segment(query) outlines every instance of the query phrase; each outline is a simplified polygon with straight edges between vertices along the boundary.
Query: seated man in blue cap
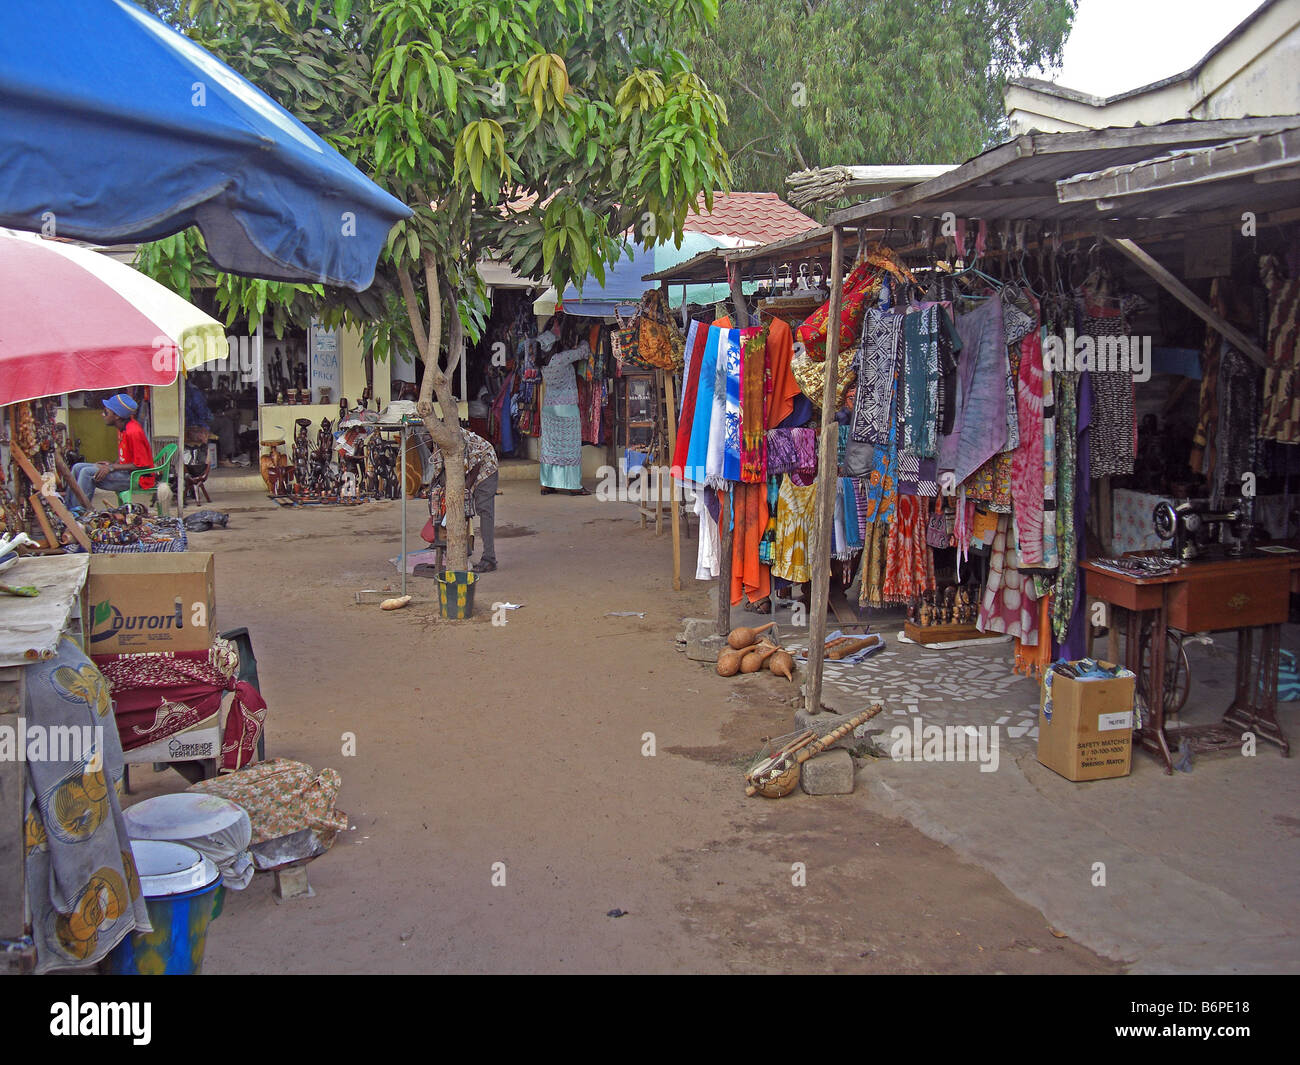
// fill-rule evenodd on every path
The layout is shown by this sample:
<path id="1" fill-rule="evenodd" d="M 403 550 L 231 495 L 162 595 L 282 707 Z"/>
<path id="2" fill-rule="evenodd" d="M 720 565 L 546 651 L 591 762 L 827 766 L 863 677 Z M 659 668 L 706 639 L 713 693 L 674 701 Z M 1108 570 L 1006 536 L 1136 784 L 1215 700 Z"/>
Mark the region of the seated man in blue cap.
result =
<path id="1" fill-rule="evenodd" d="M 133 470 L 153 468 L 154 463 L 152 451 L 143 429 L 134 416 L 139 407 L 128 393 L 120 393 L 103 401 L 103 416 L 106 423 L 118 430 L 118 463 L 77 463 L 70 472 L 87 498 L 93 502 L 93 494 L 96 488 L 113 493 L 130 489 L 130 478 Z M 154 477 L 142 477 L 139 486 L 142 490 L 153 490 Z"/>

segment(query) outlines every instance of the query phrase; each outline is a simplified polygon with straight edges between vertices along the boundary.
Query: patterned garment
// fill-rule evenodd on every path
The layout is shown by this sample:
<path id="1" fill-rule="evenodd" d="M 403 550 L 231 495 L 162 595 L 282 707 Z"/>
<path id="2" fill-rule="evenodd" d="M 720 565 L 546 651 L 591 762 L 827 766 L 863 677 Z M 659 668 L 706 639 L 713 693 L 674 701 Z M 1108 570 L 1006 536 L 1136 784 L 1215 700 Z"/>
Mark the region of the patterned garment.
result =
<path id="1" fill-rule="evenodd" d="M 1018 400 L 1018 365 L 1022 340 L 1038 327 L 1036 306 L 1032 297 L 1016 288 L 1009 286 L 1000 293 L 1003 304 L 1004 327 L 1009 357 L 1007 383 L 1007 416 L 1008 438 L 1005 450 L 1012 451 L 1019 447 L 1020 442 Z"/>
<path id="2" fill-rule="evenodd" d="M 725 347 L 726 367 L 725 436 L 722 476 L 726 482 L 739 482 L 741 478 L 741 454 L 742 446 L 741 423 L 741 368 L 742 342 L 752 336 L 755 330 L 747 329 L 731 329 L 726 331 Z"/>
<path id="3" fill-rule="evenodd" d="M 934 302 L 904 316 L 904 367 L 899 384 L 899 416 L 902 421 L 901 447 L 928 459 L 936 456 L 938 432 L 950 431 L 953 406 L 951 394 L 960 343 L 950 316 L 944 305 Z"/>
<path id="4" fill-rule="evenodd" d="M 954 416 L 952 432 L 939 440 L 939 469 L 953 471 L 956 483 L 962 483 L 991 457 L 1005 448 L 1007 436 L 1006 349 L 1001 300 L 989 299 L 974 310 L 959 317 L 956 324 L 962 346 L 957 376 L 958 407 Z"/>
<path id="5" fill-rule="evenodd" d="M 1014 448 L 1008 447 L 996 454 L 966 481 L 968 498 L 989 504 L 991 509 L 1004 513 L 1010 513 L 1012 500 L 1011 485 Z M 1010 380 L 1014 388 L 1018 375 L 1020 355 L 1018 345 L 1009 351 L 1007 360 L 1010 368 Z M 1018 423 L 1020 419 L 1016 414 L 1015 439 L 1019 439 Z M 1016 400 L 1014 393 L 1009 403 L 1014 407 Z M 1008 426 L 1008 441 L 1011 437 L 1012 427 Z"/>
<path id="6" fill-rule="evenodd" d="M 817 465 L 816 434 L 813 428 L 770 429 L 767 436 L 767 471 L 769 475 L 792 474 L 815 475 Z"/>
<path id="7" fill-rule="evenodd" d="M 1255 432 L 1261 418 L 1261 387 L 1266 376 L 1255 363 L 1224 341 L 1220 361 L 1218 432 L 1215 439 L 1216 454 L 1210 484 L 1210 504 L 1216 508 L 1226 505 L 1229 485 L 1242 485 L 1242 474 L 1259 470 L 1262 438 Z"/>
<path id="8" fill-rule="evenodd" d="M 745 341 L 742 347 L 741 448 L 741 480 L 746 483 L 765 483 L 767 479 L 766 466 L 766 428 L 767 410 L 770 403 L 771 377 L 766 367 L 770 328 L 770 322 L 768 327 Z"/>
<path id="9" fill-rule="evenodd" d="M 814 523 L 815 485 L 803 487 L 794 484 L 791 478 L 785 477 L 778 495 L 777 524 L 773 563 L 771 567 L 771 574 L 797 584 L 811 579 L 807 535 Z"/>
<path id="10" fill-rule="evenodd" d="M 696 404 L 686 462 L 683 471 L 683 481 L 700 489 L 707 483 L 707 467 L 716 382 L 719 342 L 722 330 L 709 327 L 705 331 L 704 346 L 698 376 Z"/>
<path id="11" fill-rule="evenodd" d="M 899 453 L 896 446 L 897 420 L 891 420 L 890 426 L 891 430 L 888 442 L 885 446 L 877 447 L 874 459 L 874 467 L 869 475 L 864 479 L 866 492 L 866 519 L 868 524 L 888 522 L 893 517 L 897 494 L 898 468 Z"/>
<path id="12" fill-rule="evenodd" d="M 103 959 L 128 933 L 152 931 L 116 789 L 123 776 L 122 752 L 113 723 L 110 689 L 99 671 L 70 639 L 64 638 L 51 659 L 31 663 L 25 670 L 23 720 L 26 726 L 26 786 L 22 797 L 25 875 L 37 973 L 90 966 Z"/>
<path id="13" fill-rule="evenodd" d="M 933 554 L 925 539 L 929 508 L 921 498 L 901 494 L 897 500 L 897 509 L 893 522 L 889 525 L 886 565 L 881 594 L 884 600 L 890 602 L 908 602 L 935 587 Z"/>
<path id="14" fill-rule="evenodd" d="M 545 385 L 544 403 L 554 406 L 578 405 L 579 401 L 574 364 L 591 358 L 592 353 L 588 344 L 584 340 L 576 348 L 554 353 L 549 361 L 542 369 L 542 378 Z"/>
<path id="15" fill-rule="evenodd" d="M 860 331 L 860 325 L 867 302 L 879 292 L 881 281 L 880 270 L 872 263 L 866 260 L 856 265 L 842 284 L 840 316 L 840 348 L 842 352 L 847 349 L 851 350 Z M 807 317 L 797 332 L 810 359 L 823 363 L 826 357 L 830 307 L 829 299 Z"/>
<path id="16" fill-rule="evenodd" d="M 494 446 L 482 437 L 462 427 L 461 431 L 464 442 L 465 482 L 467 489 L 472 489 L 474 485 L 498 472 L 498 458 Z M 445 459 L 439 447 L 431 442 L 429 462 L 426 469 L 433 480 L 445 482 Z"/>
<path id="17" fill-rule="evenodd" d="M 885 444 L 891 437 L 891 422 L 895 413 L 895 392 L 904 353 L 903 334 L 904 316 L 874 308 L 867 311 L 857 355 L 857 388 L 853 412 L 852 437 L 856 441 Z"/>
<path id="18" fill-rule="evenodd" d="M 698 392 L 700 371 L 704 348 L 707 342 L 707 328 L 698 322 L 692 321 L 689 327 L 685 347 L 685 364 L 683 372 L 683 385 L 678 426 L 672 463 L 672 475 L 679 482 L 684 480 L 684 473 L 689 457 L 690 441 L 694 423 L 694 415 Z"/>
<path id="19" fill-rule="evenodd" d="M 1291 444 L 1300 443 L 1300 279 L 1285 280 L 1281 261 L 1274 256 L 1265 256 L 1260 260 L 1260 276 L 1268 293 L 1270 306 L 1268 334 L 1268 352 L 1270 360 L 1264 387 L 1265 407 L 1260 423 L 1260 438 Z"/>
<path id="20" fill-rule="evenodd" d="M 727 415 L 729 379 L 731 375 L 730 363 L 732 354 L 730 341 L 732 330 L 720 328 L 713 331 L 718 333 L 717 353 L 709 428 L 706 465 L 706 484 L 718 491 L 725 491 L 728 487 L 725 473 L 727 446 Z"/>
<path id="21" fill-rule="evenodd" d="M 1009 538 L 1010 517 L 1004 514 L 999 516 L 990 554 L 989 569 L 976 626 L 983 632 L 1004 633 L 1018 638 L 1024 644 L 1036 647 L 1038 640 L 1038 611 L 1033 582 L 1022 575 L 1018 567 L 1018 560 Z"/>
<path id="22" fill-rule="evenodd" d="M 575 405 L 556 406 L 548 403 L 541 408 L 541 434 L 540 463 L 542 467 L 541 482 L 544 487 L 574 489 L 581 485 L 581 422 L 579 408 Z"/>
<path id="23" fill-rule="evenodd" d="M 219 796 L 237 804 L 248 813 L 252 827 L 251 846 L 309 828 L 325 848 L 331 846 L 337 832 L 348 830 L 348 816 L 334 806 L 341 786 L 341 775 L 334 769 L 325 769 L 317 774 L 310 765 L 289 759 L 272 759 L 225 776 L 193 784 L 187 791 Z"/>
<path id="24" fill-rule="evenodd" d="M 1124 370 L 1090 370 L 1090 376 L 1096 402 L 1094 417 L 1096 430 L 1091 477 L 1132 474 L 1136 451 L 1136 423 L 1134 382 L 1132 373 Z M 1080 336 L 1094 337 L 1127 337 L 1129 333 L 1122 306 L 1117 300 L 1105 305 L 1085 290 L 1079 309 L 1081 319 Z"/>
<path id="25" fill-rule="evenodd" d="M 899 451 L 898 492 L 902 494 L 933 498 L 939 495 L 940 489 L 937 479 L 937 467 L 936 460 L 932 458 L 923 459 L 910 452 Z"/>
<path id="26" fill-rule="evenodd" d="M 1059 642 L 1065 639 L 1072 611 L 1077 580 L 1077 548 L 1074 526 L 1077 438 L 1079 374 L 1061 371 L 1054 374 L 1056 392 L 1057 480 L 1056 540 L 1059 556 L 1059 568 L 1052 605 L 1052 621 L 1055 638 Z"/>
<path id="27" fill-rule="evenodd" d="M 859 592 L 860 606 L 882 607 L 886 605 L 883 589 L 888 556 L 888 539 L 889 527 L 884 521 L 867 525 L 866 538 L 857 581 L 860 585 Z"/>
<path id="28" fill-rule="evenodd" d="M 1056 530 L 1057 490 L 1057 411 L 1054 373 L 1044 365 L 1042 374 L 1043 418 L 1043 512 L 1042 531 L 1043 553 L 1041 568 L 1045 570 L 1055 570 L 1059 564 Z M 1041 598 L 1046 596 L 1049 584 L 1046 579 L 1037 585 Z M 1039 333 L 1039 348 L 1041 353 L 1042 329 Z"/>
<path id="29" fill-rule="evenodd" d="M 545 390 L 541 411 L 540 478 L 542 486 L 573 491 L 581 487 L 581 419 L 574 363 L 591 357 L 590 347 L 584 340 L 576 349 L 555 353 L 542 371 Z"/>
<path id="30" fill-rule="evenodd" d="M 176 734 L 219 714 L 226 691 L 234 693 L 223 731 L 221 772 L 232 772 L 253 762 L 267 711 L 267 704 L 253 684 L 238 680 L 238 653 L 229 641 L 218 639 L 208 651 L 180 652 L 154 652 L 94 656 L 94 660 L 113 692 L 118 733 L 123 750 L 132 750 Z"/>
<path id="31" fill-rule="evenodd" d="M 790 366 L 790 371 L 803 394 L 812 406 L 819 409 L 822 404 L 825 379 L 826 364 L 813 359 L 805 352 L 793 357 Z M 856 372 L 857 346 L 851 343 L 841 349 L 836 382 L 836 409 L 844 406 L 845 398 L 856 383 Z"/>
<path id="32" fill-rule="evenodd" d="M 1040 332 L 1036 327 L 1020 342 L 1020 355 L 1017 379 L 1017 400 L 1021 433 L 1020 444 L 1012 456 L 1011 491 L 1014 513 L 1014 534 L 1012 541 L 1022 566 L 1029 568 L 1041 568 L 1044 558 L 1043 527 L 1044 505 L 1043 481 L 1044 431 L 1043 400 L 1043 373 Z"/>

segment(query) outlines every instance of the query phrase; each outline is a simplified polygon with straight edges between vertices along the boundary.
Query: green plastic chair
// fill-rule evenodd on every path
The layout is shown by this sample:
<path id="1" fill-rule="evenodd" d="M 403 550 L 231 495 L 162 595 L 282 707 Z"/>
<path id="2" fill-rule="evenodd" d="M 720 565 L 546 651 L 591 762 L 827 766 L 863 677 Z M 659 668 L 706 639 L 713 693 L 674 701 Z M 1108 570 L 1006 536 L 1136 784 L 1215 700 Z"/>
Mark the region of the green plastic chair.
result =
<path id="1" fill-rule="evenodd" d="M 140 487 L 139 481 L 146 476 L 165 479 L 170 470 L 172 460 L 178 449 L 178 444 L 172 443 L 164 446 L 155 457 L 155 467 L 148 469 L 137 469 L 132 472 L 128 489 L 116 493 L 118 506 L 132 503 L 135 494 L 153 494 L 155 506 L 157 506 L 156 488 L 145 489 Z"/>

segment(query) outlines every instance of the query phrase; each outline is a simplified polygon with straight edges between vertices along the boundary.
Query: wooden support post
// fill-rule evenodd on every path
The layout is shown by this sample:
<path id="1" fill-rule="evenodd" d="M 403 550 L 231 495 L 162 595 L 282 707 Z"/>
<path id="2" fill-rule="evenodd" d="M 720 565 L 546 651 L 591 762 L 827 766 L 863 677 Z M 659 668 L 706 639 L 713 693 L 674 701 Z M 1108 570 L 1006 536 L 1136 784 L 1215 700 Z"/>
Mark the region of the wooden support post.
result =
<path id="1" fill-rule="evenodd" d="M 676 449 L 677 422 L 674 383 L 673 375 L 665 371 L 665 383 L 668 414 L 668 431 L 669 453 L 666 469 L 669 475 L 669 497 L 671 509 L 671 527 L 673 547 L 673 591 L 682 591 L 681 574 L 681 548 L 678 486 L 672 476 L 671 468 Z"/>
<path id="2" fill-rule="evenodd" d="M 843 279 L 843 232 L 838 226 L 832 233 L 831 282 L 827 340 L 814 517 L 810 546 L 812 568 L 809 623 L 809 641 L 806 678 L 806 711 L 812 715 L 821 712 L 822 677 L 829 596 L 830 559 L 835 494 L 838 482 L 837 467 L 838 427 L 835 421 Z"/>
<path id="3" fill-rule="evenodd" d="M 1262 367 L 1267 368 L 1270 362 L 1268 356 L 1248 337 L 1220 316 L 1162 265 L 1130 239 L 1119 239 L 1103 234 L 1104 241 L 1123 255 L 1151 277 L 1161 286 L 1218 333 L 1230 342 L 1232 346 L 1246 355 Z"/>
<path id="4" fill-rule="evenodd" d="M 88 511 L 93 509 L 91 502 L 79 486 L 60 454 L 55 448 L 54 454 L 56 469 L 69 485 L 70 490 L 81 505 Z"/>
<path id="5" fill-rule="evenodd" d="M 750 322 L 746 303 L 743 292 L 739 266 L 731 263 L 728 268 L 728 277 L 733 307 L 733 322 L 735 328 L 746 328 Z"/>
<path id="6" fill-rule="evenodd" d="M 730 493 L 724 491 L 718 493 L 720 502 L 719 524 L 720 558 L 718 587 L 717 633 L 725 637 L 730 631 L 730 607 L 733 534 L 731 523 Z"/>
<path id="7" fill-rule="evenodd" d="M 54 549 L 62 548 L 42 505 L 40 493 L 34 492 L 28 498 L 43 533 L 47 548 Z"/>
<path id="8" fill-rule="evenodd" d="M 92 549 L 91 543 L 84 530 L 73 517 L 56 492 L 46 493 L 42 476 L 16 442 L 10 444 L 12 456 L 39 494 L 41 500 L 53 510 L 65 525 L 73 537 L 88 554 Z M 38 505 L 37 512 L 44 529 L 49 527 Z M 51 544 L 52 548 L 60 546 L 56 537 Z"/>

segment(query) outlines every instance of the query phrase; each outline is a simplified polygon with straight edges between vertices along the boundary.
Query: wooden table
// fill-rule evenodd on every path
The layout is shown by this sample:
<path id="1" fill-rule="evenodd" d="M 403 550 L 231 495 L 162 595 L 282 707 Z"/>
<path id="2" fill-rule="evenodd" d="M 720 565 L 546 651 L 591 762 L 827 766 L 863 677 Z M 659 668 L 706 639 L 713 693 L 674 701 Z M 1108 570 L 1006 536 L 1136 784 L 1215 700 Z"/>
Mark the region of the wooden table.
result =
<path id="1" fill-rule="evenodd" d="M 1172 774 L 1173 760 L 1164 721 L 1164 686 L 1167 630 L 1172 628 L 1186 632 L 1237 630 L 1238 637 L 1235 698 L 1218 724 L 1183 727 L 1172 733 L 1176 743 L 1186 738 L 1195 752 L 1240 748 L 1243 732 L 1251 732 L 1289 753 L 1289 743 L 1277 720 L 1276 711 L 1281 624 L 1287 622 L 1291 590 L 1300 584 L 1300 552 L 1288 554 L 1253 554 L 1243 558 L 1186 562 L 1164 575 L 1138 577 L 1109 570 L 1087 560 L 1086 594 L 1127 610 L 1125 666 L 1138 675 L 1141 671 L 1141 629 L 1147 613 L 1152 617 L 1150 668 L 1146 680 L 1148 715 L 1137 737 L 1143 747 L 1163 760 L 1166 774 Z M 1149 556 L 1160 552 L 1139 552 Z"/>

